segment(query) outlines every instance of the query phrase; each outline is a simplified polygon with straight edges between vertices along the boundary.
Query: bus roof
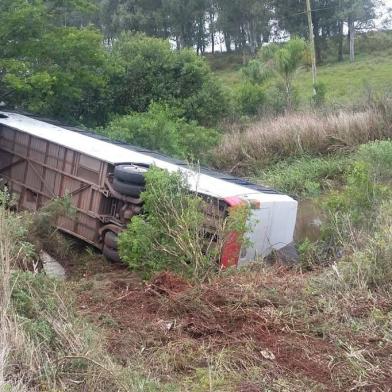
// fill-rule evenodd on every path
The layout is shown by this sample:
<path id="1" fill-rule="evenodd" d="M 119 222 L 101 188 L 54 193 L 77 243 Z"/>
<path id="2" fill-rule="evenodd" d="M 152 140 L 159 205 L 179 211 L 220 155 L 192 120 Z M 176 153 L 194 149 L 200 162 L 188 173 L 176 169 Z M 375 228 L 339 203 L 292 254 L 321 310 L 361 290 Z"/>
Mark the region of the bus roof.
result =
<path id="1" fill-rule="evenodd" d="M 191 170 L 188 163 L 176 159 L 170 158 L 162 154 L 139 147 L 111 140 L 105 137 L 86 130 L 73 127 L 65 126 L 53 120 L 39 119 L 17 113 L 2 111 L 0 115 L 0 124 L 48 141 L 108 163 L 115 165 L 123 163 L 131 163 L 145 165 L 154 165 L 171 172 L 180 170 L 187 176 L 191 189 L 213 197 L 222 198 L 238 196 L 239 197 L 252 198 L 257 195 L 260 201 L 294 201 L 289 197 L 281 194 L 269 188 L 254 184 L 249 181 L 203 167 Z"/>

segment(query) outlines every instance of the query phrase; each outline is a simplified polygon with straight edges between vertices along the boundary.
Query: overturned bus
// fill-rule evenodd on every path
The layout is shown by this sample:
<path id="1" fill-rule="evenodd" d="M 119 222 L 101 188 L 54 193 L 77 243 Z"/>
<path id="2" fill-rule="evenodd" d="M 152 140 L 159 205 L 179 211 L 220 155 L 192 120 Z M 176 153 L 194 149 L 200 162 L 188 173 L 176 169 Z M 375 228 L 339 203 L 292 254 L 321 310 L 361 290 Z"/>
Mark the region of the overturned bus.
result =
<path id="1" fill-rule="evenodd" d="M 36 210 L 55 197 L 69 196 L 76 211 L 75 217 L 60 217 L 57 223 L 59 229 L 81 239 L 98 248 L 110 259 L 119 259 L 116 246 L 117 237 L 133 217 L 140 213 L 143 204 L 139 194 L 143 191 L 144 174 L 152 164 L 169 172 L 180 171 L 188 178 L 190 190 L 202 195 L 211 201 L 221 215 L 230 214 L 230 207 L 246 203 L 252 204 L 250 231 L 246 235 L 249 241 L 242 248 L 235 233 L 229 236 L 221 251 L 220 260 L 222 267 L 243 265 L 259 257 L 265 257 L 274 250 L 282 249 L 292 244 L 297 212 L 297 202 L 291 198 L 268 188 L 253 184 L 245 180 L 204 168 L 193 172 L 185 163 L 145 149 L 110 140 L 96 134 L 76 128 L 64 126 L 49 120 L 42 120 L 17 113 L 0 112 L 0 177 L 14 195 L 19 209 Z"/>

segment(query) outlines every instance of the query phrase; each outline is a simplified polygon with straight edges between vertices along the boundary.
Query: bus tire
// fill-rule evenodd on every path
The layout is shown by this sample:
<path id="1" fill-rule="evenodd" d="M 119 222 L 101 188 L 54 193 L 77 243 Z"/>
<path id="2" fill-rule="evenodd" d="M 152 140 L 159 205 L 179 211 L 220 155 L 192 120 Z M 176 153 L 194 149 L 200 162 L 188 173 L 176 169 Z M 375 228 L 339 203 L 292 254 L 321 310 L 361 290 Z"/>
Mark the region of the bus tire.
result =
<path id="1" fill-rule="evenodd" d="M 132 165 L 117 165 L 114 170 L 114 178 L 127 183 L 138 185 L 145 185 L 145 173 L 147 172 L 148 168 Z"/>
<path id="2" fill-rule="evenodd" d="M 140 185 L 131 184 L 121 181 L 116 178 L 113 179 L 113 183 L 112 185 L 114 190 L 124 195 L 136 198 L 139 198 L 141 193 L 144 191 L 144 187 Z"/>
<path id="3" fill-rule="evenodd" d="M 110 261 L 118 263 L 122 262 L 122 261 L 119 254 L 117 250 L 107 247 L 109 246 L 104 245 L 103 250 L 102 252 L 105 257 Z"/>
<path id="4" fill-rule="evenodd" d="M 117 245 L 118 239 L 118 238 L 117 234 L 112 231 L 108 231 L 105 233 L 104 240 L 104 244 L 108 247 L 112 249 L 117 250 L 118 248 L 118 243 Z"/>
<path id="5" fill-rule="evenodd" d="M 283 263 L 289 265 L 298 264 L 300 260 L 300 257 L 298 252 L 294 243 L 292 242 L 284 247 L 277 251 L 279 258 Z"/>

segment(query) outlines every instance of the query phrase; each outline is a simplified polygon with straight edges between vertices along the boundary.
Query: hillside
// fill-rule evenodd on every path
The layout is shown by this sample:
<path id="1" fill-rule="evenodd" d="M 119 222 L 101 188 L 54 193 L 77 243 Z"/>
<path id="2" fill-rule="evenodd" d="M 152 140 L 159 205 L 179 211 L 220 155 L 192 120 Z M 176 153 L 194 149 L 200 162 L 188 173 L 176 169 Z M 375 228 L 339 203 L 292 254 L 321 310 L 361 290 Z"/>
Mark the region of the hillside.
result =
<path id="1" fill-rule="evenodd" d="M 330 1 L 320 0 L 161 0 L 1 0 L 0 21 L 0 392 L 392 392 L 392 27 L 387 14 L 379 18 L 381 0 Z M 309 28 L 309 15 L 313 23 L 320 84 L 311 87 Z M 96 139 L 89 138 L 89 129 L 97 131 Z M 207 165 L 223 173 L 204 170 Z M 68 124 L 57 129 L 50 124 Z"/>
<path id="2" fill-rule="evenodd" d="M 11 255 L 26 253 L 32 232 L 27 230 L 31 215 L 11 213 L 0 204 L 0 245 L 2 250 L 0 303 L 7 312 L 0 313 L 0 342 L 7 354 L 3 360 L 5 390 L 25 391 L 38 390 L 153 392 L 163 391 L 218 392 L 357 391 L 389 391 L 392 362 L 392 342 L 391 329 L 392 301 L 390 291 L 392 275 L 391 256 L 392 213 L 390 188 L 392 161 L 392 142 L 366 143 L 349 153 L 340 150 L 326 157 L 302 156 L 271 167 L 264 180 L 311 202 L 322 219 L 323 236 L 298 241 L 301 260 L 299 265 L 291 268 L 278 262 L 273 265 L 256 263 L 244 269 L 212 274 L 205 282 L 190 280 L 166 271 L 145 282 L 121 264 L 110 264 L 101 256 L 82 245 L 65 239 L 57 233 L 50 232 L 46 246 L 65 266 L 68 278 L 66 282 L 58 282 L 40 273 L 10 271 Z"/>
<path id="3" fill-rule="evenodd" d="M 392 86 L 392 58 L 391 51 L 387 51 L 383 53 L 360 54 L 357 58 L 355 63 L 351 63 L 347 60 L 342 63 L 328 63 L 318 67 L 318 80 L 326 84 L 326 100 L 328 104 L 337 104 L 352 105 L 353 102 L 361 100 L 365 96 L 372 92 L 386 92 L 391 90 Z M 214 59 L 209 58 L 210 63 L 216 75 L 224 84 L 228 89 L 235 89 L 241 82 L 241 77 L 242 57 L 230 55 Z M 297 89 L 299 98 L 302 103 L 309 103 L 312 92 L 312 77 L 310 71 L 303 68 L 298 71 L 294 84 Z"/>

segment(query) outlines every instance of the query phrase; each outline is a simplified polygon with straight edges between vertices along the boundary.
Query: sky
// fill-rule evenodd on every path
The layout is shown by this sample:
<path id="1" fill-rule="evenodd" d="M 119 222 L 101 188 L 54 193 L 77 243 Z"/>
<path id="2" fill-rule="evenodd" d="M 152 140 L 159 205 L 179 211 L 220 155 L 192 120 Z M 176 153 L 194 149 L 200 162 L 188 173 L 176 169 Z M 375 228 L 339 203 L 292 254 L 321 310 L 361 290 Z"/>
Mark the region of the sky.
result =
<path id="1" fill-rule="evenodd" d="M 385 19 L 387 19 L 391 20 L 392 18 L 391 12 L 392 8 L 392 0 L 383 0 L 384 4 L 384 6 L 380 8 L 379 13 L 379 17 L 376 24 L 379 26 L 379 25 L 383 25 L 382 24 Z"/>

